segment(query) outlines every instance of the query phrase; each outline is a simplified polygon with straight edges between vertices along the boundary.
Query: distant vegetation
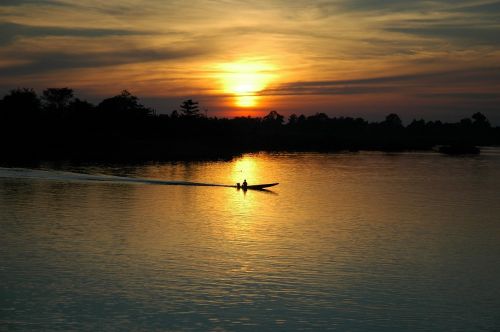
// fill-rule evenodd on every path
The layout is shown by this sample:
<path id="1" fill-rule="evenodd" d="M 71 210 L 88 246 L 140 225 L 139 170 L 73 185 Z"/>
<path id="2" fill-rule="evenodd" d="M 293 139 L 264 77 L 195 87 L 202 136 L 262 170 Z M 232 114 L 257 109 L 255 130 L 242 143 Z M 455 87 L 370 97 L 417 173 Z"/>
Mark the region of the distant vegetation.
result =
<path id="1" fill-rule="evenodd" d="M 12 90 L 0 100 L 0 160 L 56 160 L 69 159 L 115 161 L 154 160 L 176 160 L 229 158 L 240 153 L 252 151 L 303 151 L 380 150 L 384 151 L 425 150 L 438 145 L 461 146 L 500 145 L 500 128 L 491 126 L 487 118 L 479 112 L 457 123 L 444 123 L 437 121 L 414 120 L 405 127 L 397 114 L 389 114 L 382 123 L 368 122 L 362 118 L 340 117 L 331 118 L 322 112 L 309 116 L 292 114 L 288 119 L 274 111 L 263 117 L 238 117 L 233 119 L 208 117 L 200 112 L 197 101 L 187 100 L 169 115 L 159 114 L 140 103 L 138 98 L 125 91 L 118 95 L 104 100 L 95 105 L 74 96 L 72 88 L 47 88 L 40 97 L 31 89 L 20 89 Z"/>

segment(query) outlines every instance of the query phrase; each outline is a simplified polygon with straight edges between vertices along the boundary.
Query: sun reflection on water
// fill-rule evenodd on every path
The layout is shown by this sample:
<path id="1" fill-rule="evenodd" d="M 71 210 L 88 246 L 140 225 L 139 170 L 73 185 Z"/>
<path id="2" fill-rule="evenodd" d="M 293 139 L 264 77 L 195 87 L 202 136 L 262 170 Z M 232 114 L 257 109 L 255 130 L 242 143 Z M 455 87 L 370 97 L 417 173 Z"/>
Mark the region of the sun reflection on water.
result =
<path id="1" fill-rule="evenodd" d="M 477 160 L 450 160 L 434 154 L 401 154 L 397 157 L 377 153 L 333 154 L 249 155 L 227 162 L 147 164 L 119 173 L 133 177 L 225 184 L 247 181 L 251 184 L 280 182 L 275 195 L 226 187 L 180 186 L 84 181 L 52 180 L 40 178 L 0 178 L 0 242 L 9 250 L 0 250 L 2 265 L 2 282 L 13 296 L 2 297 L 5 307 L 1 322 L 25 322 L 24 326 L 42 326 L 48 329 L 99 329 L 100 323 L 116 316 L 111 329 L 133 329 L 156 330 L 168 323 L 181 329 L 218 330 L 324 330 L 337 325 L 349 331 L 353 322 L 380 322 L 380 330 L 392 330 L 424 321 L 430 314 L 421 301 L 445 314 L 432 316 L 439 330 L 474 330 L 478 321 L 494 326 L 498 305 L 491 300 L 500 272 L 496 263 L 499 253 L 497 241 L 499 208 L 496 202 L 500 176 L 497 160 L 484 158 L 478 175 Z M 92 166 L 84 169 L 88 173 L 113 174 L 114 168 L 107 166 Z M 470 320 L 450 321 L 448 312 L 471 313 Z M 477 306 L 476 312 L 461 300 L 468 295 Z M 450 282 L 449 270 L 464 270 Z M 381 312 L 395 318 L 389 322 L 379 319 Z M 429 325 L 420 324 L 414 330 L 429 330 Z M 406 301 L 409 297 L 423 299 L 417 303 Z M 440 293 L 428 285 L 443 287 Z M 478 262 L 471 270 L 469 262 Z M 478 182 L 478 176 L 489 180 Z"/>
<path id="2" fill-rule="evenodd" d="M 234 178 L 235 182 L 240 182 L 241 184 L 245 178 L 249 183 L 255 181 L 259 179 L 260 171 L 255 158 L 250 157 L 246 156 L 242 158 L 237 160 L 233 164 L 233 170 Z"/>

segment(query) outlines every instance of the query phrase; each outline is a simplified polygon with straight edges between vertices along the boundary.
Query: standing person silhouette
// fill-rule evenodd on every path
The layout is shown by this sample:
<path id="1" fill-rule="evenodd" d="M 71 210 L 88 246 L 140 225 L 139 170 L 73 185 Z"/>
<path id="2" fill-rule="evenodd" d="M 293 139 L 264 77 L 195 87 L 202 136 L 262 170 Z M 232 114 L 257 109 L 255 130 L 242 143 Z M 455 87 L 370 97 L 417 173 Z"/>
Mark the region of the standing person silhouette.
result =
<path id="1" fill-rule="evenodd" d="M 246 178 L 243 182 L 242 187 L 243 190 L 247 190 L 247 183 Z"/>

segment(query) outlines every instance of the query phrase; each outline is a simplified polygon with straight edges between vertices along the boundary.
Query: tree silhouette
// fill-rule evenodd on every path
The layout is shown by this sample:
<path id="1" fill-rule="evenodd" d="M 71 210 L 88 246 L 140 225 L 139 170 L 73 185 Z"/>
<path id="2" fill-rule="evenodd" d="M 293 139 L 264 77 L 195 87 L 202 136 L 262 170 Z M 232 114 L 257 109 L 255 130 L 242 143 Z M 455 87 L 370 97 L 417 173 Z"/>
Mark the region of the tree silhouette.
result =
<path id="1" fill-rule="evenodd" d="M 73 90 L 68 88 L 48 88 L 43 91 L 43 99 L 45 103 L 45 109 L 52 111 L 60 112 L 66 109 L 72 100 L 74 96 L 73 94 Z"/>
<path id="2" fill-rule="evenodd" d="M 456 123 L 445 123 L 438 121 L 415 120 L 405 127 L 397 114 L 391 113 L 381 122 L 368 122 L 360 118 L 344 117 L 330 118 L 325 112 L 309 116 L 302 115 L 291 115 L 286 125 L 283 116 L 274 110 L 262 118 L 249 117 L 225 118 L 207 118 L 200 114 L 197 102 L 189 99 L 180 104 L 180 111 L 175 111 L 168 115 L 155 115 L 151 110 L 140 103 L 138 98 L 125 90 L 118 95 L 105 99 L 96 107 L 73 96 L 73 90 L 52 88 L 44 90 L 43 97 L 44 109 L 54 111 L 44 112 L 41 106 L 42 101 L 32 89 L 13 89 L 0 100 L 0 160 L 4 158 L 41 160 L 81 158 L 92 160 L 112 160 L 116 158 L 124 161 L 143 160 L 183 160 L 203 158 L 226 158 L 249 151 L 301 151 L 380 150 L 384 151 L 425 150 L 437 145 L 448 146 L 446 153 L 477 153 L 474 145 L 500 145 L 500 127 L 493 127 L 483 114 L 477 113 Z M 62 110 L 61 116 L 53 110 Z"/>
<path id="3" fill-rule="evenodd" d="M 199 103 L 192 100 L 193 99 L 189 99 L 184 101 L 183 101 L 181 105 L 179 106 L 180 110 L 181 116 L 191 118 L 200 117 L 201 115 L 198 106 Z"/>
<path id="4" fill-rule="evenodd" d="M 328 122 L 329 118 L 327 114 L 323 113 L 317 113 L 306 118 L 311 123 L 319 124 L 323 123 L 323 124 Z"/>
<path id="5" fill-rule="evenodd" d="M 41 108 L 41 104 L 40 100 L 37 95 L 33 89 L 21 88 L 17 88 L 19 89 L 14 89 L 2 99 L 0 105 L 1 105 L 0 109 L 2 113 L 6 112 L 13 116 L 20 117 L 24 115 L 29 116 L 39 112 Z"/>
<path id="6" fill-rule="evenodd" d="M 390 128 L 401 128 L 402 126 L 402 121 L 398 115 L 394 113 L 390 113 L 392 114 L 387 115 L 384 122 L 382 122 L 382 124 Z"/>
<path id="7" fill-rule="evenodd" d="M 426 126 L 425 120 L 421 119 L 419 120 L 414 119 L 407 127 L 409 129 L 413 131 L 418 131 L 423 132 L 421 131 L 425 130 Z"/>
<path id="8" fill-rule="evenodd" d="M 288 119 L 288 125 L 292 126 L 297 124 L 298 118 L 296 114 L 294 113 L 295 114 L 291 114 Z"/>
<path id="9" fill-rule="evenodd" d="M 472 119 L 474 120 L 473 124 L 475 127 L 482 128 L 488 128 L 491 126 L 487 118 L 482 113 L 478 112 L 472 115 Z"/>
<path id="10" fill-rule="evenodd" d="M 273 110 L 268 115 L 264 116 L 263 121 L 264 123 L 275 124 L 281 125 L 282 124 L 284 120 L 284 116 L 280 115 L 277 111 Z"/>
<path id="11" fill-rule="evenodd" d="M 126 90 L 123 90 L 119 95 L 106 99 L 105 99 L 98 105 L 98 109 L 114 116 L 133 117 L 141 117 L 148 116 L 152 114 L 152 110 L 139 103 L 138 98 Z"/>
<path id="12" fill-rule="evenodd" d="M 89 115 L 90 112 L 94 111 L 95 106 L 85 100 L 81 100 L 78 98 L 76 98 L 69 103 L 68 108 L 71 112 L 79 114 L 83 116 L 88 115 Z"/>

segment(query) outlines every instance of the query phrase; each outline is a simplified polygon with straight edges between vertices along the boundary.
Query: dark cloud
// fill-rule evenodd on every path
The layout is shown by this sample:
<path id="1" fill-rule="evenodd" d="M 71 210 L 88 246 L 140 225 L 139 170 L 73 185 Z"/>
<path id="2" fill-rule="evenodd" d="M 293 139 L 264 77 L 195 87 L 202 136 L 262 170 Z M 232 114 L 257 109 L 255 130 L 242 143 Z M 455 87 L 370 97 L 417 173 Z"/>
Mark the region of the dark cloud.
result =
<path id="1" fill-rule="evenodd" d="M 44 53 L 27 55 L 26 59 L 30 63 L 13 66 L 0 68 L 0 75 L 5 76 L 13 76 L 35 74 L 66 69 L 91 68 L 111 66 L 136 63 L 140 63 L 178 59 L 185 59 L 203 54 L 208 51 L 206 49 L 190 48 L 188 49 L 140 49 L 112 52 L 90 53 L 83 51 L 77 54 L 69 53 Z"/>
<path id="2" fill-rule="evenodd" d="M 468 5 L 456 8 L 457 7 L 449 9 L 450 12 L 458 12 L 473 13 L 497 15 L 500 11 L 500 2 L 496 1 L 494 2 L 486 3 L 474 5 Z"/>
<path id="3" fill-rule="evenodd" d="M 10 43 L 19 37 L 35 37 L 58 36 L 81 37 L 97 37 L 116 36 L 137 35 L 141 35 L 146 33 L 136 31 L 116 29 L 83 28 L 73 28 L 51 27 L 43 27 L 26 25 L 11 23 L 0 23 L 0 46 Z"/>
<path id="4" fill-rule="evenodd" d="M 370 0 L 347 0 L 342 3 L 341 7 L 348 10 L 357 11 L 409 11 L 423 7 L 419 1 L 407 0 L 380 0 L 376 1 Z"/>
<path id="5" fill-rule="evenodd" d="M 474 69 L 452 71 L 433 73 L 427 73 L 411 75 L 404 75 L 380 77 L 362 79 L 348 80 L 318 81 L 295 82 L 284 84 L 280 86 L 263 91 L 262 95 L 324 95 L 347 94 L 361 94 L 387 92 L 407 91 L 411 91 L 417 88 L 429 88 L 444 87 L 451 88 L 459 86 L 470 86 L 479 85 L 483 87 L 496 86 L 500 85 L 500 67 Z"/>
<path id="6" fill-rule="evenodd" d="M 500 45 L 500 28 L 493 26 L 492 27 L 484 26 L 464 25 L 430 25 L 418 27 L 391 27 L 386 29 L 387 31 L 415 35 L 424 37 L 441 38 L 448 40 L 460 41 L 464 43 L 477 45 L 481 44 L 494 45 Z"/>
<path id="7" fill-rule="evenodd" d="M 349 11 L 370 12 L 415 12 L 438 11 L 442 12 L 447 11 L 463 11 L 470 12 L 472 11 L 485 12 L 491 9 L 497 9 L 498 1 L 490 2 L 492 3 L 471 4 L 471 0 L 443 0 L 425 1 L 403 0 L 381 0 L 377 1 L 369 0 L 345 0 L 339 4 L 341 8 Z"/>
<path id="8" fill-rule="evenodd" d="M 16 6 L 26 4 L 35 4 L 40 5 L 49 4 L 60 4 L 59 1 L 53 0 L 2 0 L 0 4 L 0 8 L 3 6 Z"/>
<path id="9" fill-rule="evenodd" d="M 423 2 L 410 0 L 385 0 L 381 1 L 361 0 L 350 0 L 342 3 L 342 8 L 354 12 L 368 13 L 366 15 L 376 15 L 368 12 L 385 12 L 392 15 L 392 22 L 385 25 L 382 31 L 394 32 L 427 38 L 439 38 L 450 42 L 457 43 L 464 47 L 475 45 L 499 46 L 500 42 L 500 28 L 498 24 L 498 15 L 500 11 L 500 2 L 496 1 L 476 3 L 469 1 L 462 1 L 444 0 Z M 412 12 L 420 18 L 400 20 L 397 15 L 403 13 Z M 436 16 L 437 12 L 444 15 L 452 13 L 452 16 Z M 426 11 L 435 15 L 425 15 Z M 460 13 L 460 17 L 455 16 Z"/>
<path id="10" fill-rule="evenodd" d="M 493 100 L 500 100 L 500 93 L 474 93 L 467 92 L 463 93 L 435 93 L 417 94 L 418 97 L 431 98 L 435 98 L 442 99 L 440 98 L 450 99 L 471 100 L 475 100 L 477 101 L 482 100 L 486 101 Z"/>
<path id="11" fill-rule="evenodd" d="M 297 82 L 286 84 L 276 88 L 267 89 L 259 94 L 262 95 L 273 96 L 282 95 L 351 95 L 360 94 L 381 93 L 394 91 L 394 87 L 351 85 L 344 85 L 331 82 Z"/>

